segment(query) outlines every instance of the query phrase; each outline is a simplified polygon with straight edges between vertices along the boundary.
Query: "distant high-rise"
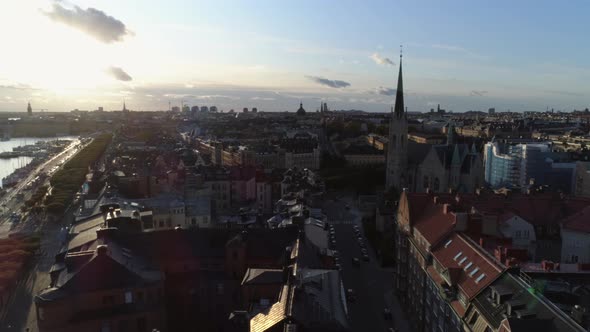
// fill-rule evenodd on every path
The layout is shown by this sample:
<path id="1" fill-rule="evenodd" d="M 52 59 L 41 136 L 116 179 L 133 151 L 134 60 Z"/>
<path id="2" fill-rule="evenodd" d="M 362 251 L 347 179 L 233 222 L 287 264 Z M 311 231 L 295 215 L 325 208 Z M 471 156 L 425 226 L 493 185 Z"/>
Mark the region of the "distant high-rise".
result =
<path id="1" fill-rule="evenodd" d="M 29 101 L 27 108 L 27 113 L 30 117 L 32 114 L 32 108 L 30 103 Z"/>
<path id="2" fill-rule="evenodd" d="M 257 113 L 257 111 L 258 111 L 256 107 L 255 107 L 253 108 L 252 109 L 252 113 Z"/>
<path id="3" fill-rule="evenodd" d="M 247 107 L 244 107 L 243 109 L 243 113 L 248 113 L 249 111 Z"/>
<path id="4" fill-rule="evenodd" d="M 218 112 L 218 110 L 217 106 L 211 106 L 209 109 L 210 112 Z"/>
<path id="5" fill-rule="evenodd" d="M 488 110 L 488 114 L 491 115 L 495 114 L 495 108 L 489 108 Z"/>
<path id="6" fill-rule="evenodd" d="M 200 111 L 203 112 L 208 112 L 209 110 L 210 109 L 206 106 L 201 106 Z"/>

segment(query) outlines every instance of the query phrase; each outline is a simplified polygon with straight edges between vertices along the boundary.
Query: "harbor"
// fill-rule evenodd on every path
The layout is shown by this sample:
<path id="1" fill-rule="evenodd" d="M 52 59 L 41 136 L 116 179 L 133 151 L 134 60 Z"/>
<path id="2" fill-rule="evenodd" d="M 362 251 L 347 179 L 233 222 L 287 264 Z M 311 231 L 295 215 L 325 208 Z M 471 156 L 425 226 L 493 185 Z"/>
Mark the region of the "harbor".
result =
<path id="1" fill-rule="evenodd" d="M 30 174 L 34 169 L 48 158 L 60 152 L 71 143 L 69 136 L 68 138 L 58 139 L 25 138 L 21 139 L 0 142 L 0 174 L 2 190 L 2 194 L 9 188 L 16 185 Z"/>

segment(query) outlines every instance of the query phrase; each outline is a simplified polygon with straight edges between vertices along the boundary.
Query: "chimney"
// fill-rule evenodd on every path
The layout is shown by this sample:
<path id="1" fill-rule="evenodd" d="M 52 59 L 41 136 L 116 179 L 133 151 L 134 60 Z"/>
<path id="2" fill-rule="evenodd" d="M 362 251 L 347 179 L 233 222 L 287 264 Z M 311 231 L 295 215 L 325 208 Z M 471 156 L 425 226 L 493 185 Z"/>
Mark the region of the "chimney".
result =
<path id="1" fill-rule="evenodd" d="M 468 218 L 468 214 L 464 212 L 461 212 L 457 213 L 457 211 L 454 215 L 455 219 L 455 229 L 458 231 L 466 231 L 467 229 Z"/>
<path id="2" fill-rule="evenodd" d="M 119 229 L 112 227 L 108 228 L 101 228 L 97 229 L 97 239 L 102 239 L 102 240 L 113 237 L 117 232 L 118 230 Z"/>
<path id="3" fill-rule="evenodd" d="M 444 204 L 443 205 L 443 212 L 445 215 L 449 213 L 450 211 L 451 213 L 451 209 L 450 204 L 446 203 Z"/>
<path id="4" fill-rule="evenodd" d="M 101 257 L 106 255 L 108 250 L 108 246 L 106 245 L 98 245 L 96 249 L 97 255 L 97 256 L 101 256 Z"/>

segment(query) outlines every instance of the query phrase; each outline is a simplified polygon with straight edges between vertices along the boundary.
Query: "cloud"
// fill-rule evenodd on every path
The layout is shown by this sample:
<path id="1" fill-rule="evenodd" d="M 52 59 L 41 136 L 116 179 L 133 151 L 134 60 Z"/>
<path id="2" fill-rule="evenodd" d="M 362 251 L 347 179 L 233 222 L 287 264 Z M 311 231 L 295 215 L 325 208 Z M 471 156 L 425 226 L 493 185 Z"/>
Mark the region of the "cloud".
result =
<path id="1" fill-rule="evenodd" d="M 54 21 L 62 23 L 85 33 L 104 43 L 110 43 L 120 41 L 127 35 L 131 34 L 123 22 L 113 17 L 108 15 L 102 11 L 94 8 L 83 9 L 75 5 L 72 9 L 64 8 L 60 3 L 54 3 L 50 12 L 44 12 L 44 14 Z"/>
<path id="2" fill-rule="evenodd" d="M 479 96 L 479 97 L 483 96 L 488 93 L 488 91 L 482 90 L 472 90 L 469 94 L 469 96 Z"/>
<path id="3" fill-rule="evenodd" d="M 257 96 L 249 98 L 252 100 L 259 101 L 274 101 L 275 99 L 276 98 L 268 97 L 262 97 Z"/>
<path id="4" fill-rule="evenodd" d="M 451 51 L 455 51 L 466 52 L 466 49 L 462 47 L 450 45 L 440 44 L 433 44 L 431 48 L 440 49 Z"/>
<path id="5" fill-rule="evenodd" d="M 392 60 L 386 57 L 381 56 L 379 53 L 375 53 L 370 56 L 369 56 L 376 64 L 381 65 L 394 66 L 395 64 Z"/>
<path id="6" fill-rule="evenodd" d="M 320 77 L 314 76 L 306 76 L 306 78 L 318 84 L 333 88 L 344 88 L 349 86 L 352 85 L 348 82 L 343 81 L 339 80 L 332 80 Z"/>
<path id="7" fill-rule="evenodd" d="M 392 96 L 396 94 L 396 89 L 385 87 L 380 86 L 368 92 L 371 94 L 375 94 L 388 96 Z"/>
<path id="8" fill-rule="evenodd" d="M 576 97 L 580 96 L 584 96 L 584 94 L 582 93 L 566 91 L 556 90 L 545 90 L 542 92 L 553 94 L 568 96 L 576 96 Z"/>
<path id="9" fill-rule="evenodd" d="M 132 79 L 133 78 L 122 69 L 118 67 L 110 66 L 112 67 L 107 68 L 107 73 L 109 74 L 116 79 L 122 81 L 131 81 Z"/>
<path id="10" fill-rule="evenodd" d="M 0 89 L 23 90 L 36 90 L 36 89 L 27 84 L 17 83 L 15 84 L 6 84 L 0 85 Z"/>

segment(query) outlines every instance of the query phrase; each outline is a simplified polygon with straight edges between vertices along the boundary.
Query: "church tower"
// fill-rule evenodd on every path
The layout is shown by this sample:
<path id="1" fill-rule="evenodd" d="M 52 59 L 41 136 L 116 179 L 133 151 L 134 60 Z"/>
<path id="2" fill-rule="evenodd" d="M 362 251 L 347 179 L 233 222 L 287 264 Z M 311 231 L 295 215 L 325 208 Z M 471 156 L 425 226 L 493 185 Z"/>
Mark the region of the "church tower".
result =
<path id="1" fill-rule="evenodd" d="M 32 114 L 32 108 L 30 103 L 29 101 L 27 108 L 27 112 L 28 116 L 31 116 Z"/>
<path id="2" fill-rule="evenodd" d="M 387 190 L 394 188 L 400 192 L 407 185 L 406 181 L 407 163 L 407 143 L 408 126 L 407 115 L 404 108 L 403 84 L 402 73 L 402 54 L 400 54 L 399 70 L 396 95 L 395 105 L 392 111 L 389 127 L 389 140 L 387 153 L 386 184 Z"/>

